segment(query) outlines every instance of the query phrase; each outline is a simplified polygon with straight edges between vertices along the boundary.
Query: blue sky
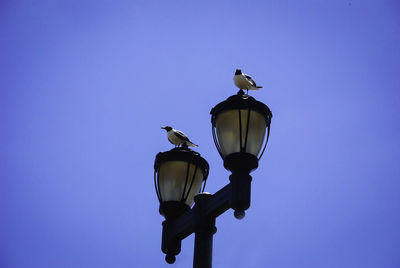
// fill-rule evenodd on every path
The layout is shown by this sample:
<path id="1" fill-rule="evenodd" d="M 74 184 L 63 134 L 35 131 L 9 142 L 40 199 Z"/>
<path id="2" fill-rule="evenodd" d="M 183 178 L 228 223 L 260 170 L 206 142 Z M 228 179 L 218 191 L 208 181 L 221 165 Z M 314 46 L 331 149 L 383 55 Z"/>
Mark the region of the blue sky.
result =
<path id="1" fill-rule="evenodd" d="M 155 154 L 172 148 L 160 126 L 171 125 L 182 130 L 199 146 L 198 150 L 211 166 L 206 191 L 213 193 L 228 183 L 228 175 L 212 141 L 209 111 L 212 107 L 236 92 L 232 79 L 235 68 L 241 68 L 265 88 L 251 94 L 271 108 L 273 115 L 270 142 L 257 170 L 253 173 L 252 204 L 244 220 L 236 221 L 231 210 L 217 219 L 213 261 L 215 267 L 386 267 L 400 267 L 400 194 L 400 144 L 399 139 L 400 123 L 400 4 L 396 1 L 196 1 L 32 1 L 0 1 L 0 115 L 1 122 L 0 179 L 0 267 L 191 267 L 194 237 L 184 240 L 181 253 L 173 266 L 166 264 L 160 248 L 162 218 L 158 213 L 158 203 L 153 184 L 153 166 Z"/>

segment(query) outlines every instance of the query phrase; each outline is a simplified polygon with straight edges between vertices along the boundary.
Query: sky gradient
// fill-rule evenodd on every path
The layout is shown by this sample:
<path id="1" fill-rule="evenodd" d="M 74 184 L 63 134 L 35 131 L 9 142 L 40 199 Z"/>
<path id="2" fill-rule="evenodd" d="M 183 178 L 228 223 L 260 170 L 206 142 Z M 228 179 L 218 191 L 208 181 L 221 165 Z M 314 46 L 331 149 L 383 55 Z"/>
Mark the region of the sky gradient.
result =
<path id="1" fill-rule="evenodd" d="M 212 140 L 209 112 L 213 106 L 237 92 L 232 79 L 236 67 L 251 75 L 264 88 L 250 95 L 268 105 L 273 113 L 270 141 L 257 170 L 252 173 L 252 202 L 244 220 L 237 221 L 230 210 L 217 219 L 217 232 L 214 238 L 213 267 L 335 268 L 368 267 L 400 268 L 400 163 L 400 5 L 398 1 L 213 1 L 0 1 L 0 142 L 0 268 L 87 267 L 192 267 L 193 236 L 185 239 L 175 265 L 168 265 L 161 250 L 161 224 L 163 217 L 158 214 L 158 203 L 153 184 L 153 167 L 155 154 L 172 148 L 160 126 L 170 125 L 185 132 L 199 146 L 198 151 L 211 165 L 206 191 L 213 193 L 228 183 L 228 176 Z"/>

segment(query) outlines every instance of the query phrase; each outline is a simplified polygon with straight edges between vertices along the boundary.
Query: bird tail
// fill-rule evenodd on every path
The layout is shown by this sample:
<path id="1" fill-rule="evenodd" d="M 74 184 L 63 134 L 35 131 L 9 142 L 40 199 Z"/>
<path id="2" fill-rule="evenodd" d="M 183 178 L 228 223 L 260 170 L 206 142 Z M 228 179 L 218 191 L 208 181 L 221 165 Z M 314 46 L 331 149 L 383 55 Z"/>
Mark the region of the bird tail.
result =
<path id="1" fill-rule="evenodd" d="M 185 142 L 187 146 L 193 147 L 197 147 L 199 146 L 191 142 Z"/>

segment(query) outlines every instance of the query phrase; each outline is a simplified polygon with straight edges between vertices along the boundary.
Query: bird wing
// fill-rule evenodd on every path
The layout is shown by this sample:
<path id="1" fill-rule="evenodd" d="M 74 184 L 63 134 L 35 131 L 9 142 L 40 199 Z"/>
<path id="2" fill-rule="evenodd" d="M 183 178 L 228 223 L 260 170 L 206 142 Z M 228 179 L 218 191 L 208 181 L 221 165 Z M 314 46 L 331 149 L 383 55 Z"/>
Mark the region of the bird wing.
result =
<path id="1" fill-rule="evenodd" d="M 179 130 L 175 130 L 174 133 L 179 139 L 190 142 L 187 136 L 183 132 Z"/>
<path id="2" fill-rule="evenodd" d="M 243 74 L 245 78 L 249 81 L 252 86 L 257 87 L 255 82 L 252 78 L 252 77 L 246 74 Z"/>

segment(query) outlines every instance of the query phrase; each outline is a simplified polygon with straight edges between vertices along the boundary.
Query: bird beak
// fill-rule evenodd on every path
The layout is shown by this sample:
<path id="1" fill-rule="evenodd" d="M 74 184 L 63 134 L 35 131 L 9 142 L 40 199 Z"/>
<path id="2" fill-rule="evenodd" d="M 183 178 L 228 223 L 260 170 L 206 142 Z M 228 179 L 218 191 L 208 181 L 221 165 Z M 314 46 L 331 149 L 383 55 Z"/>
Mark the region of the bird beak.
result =
<path id="1" fill-rule="evenodd" d="M 165 127 L 161 127 L 161 129 L 165 129 Z"/>

